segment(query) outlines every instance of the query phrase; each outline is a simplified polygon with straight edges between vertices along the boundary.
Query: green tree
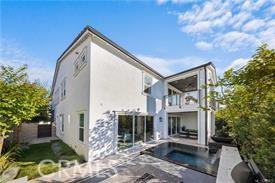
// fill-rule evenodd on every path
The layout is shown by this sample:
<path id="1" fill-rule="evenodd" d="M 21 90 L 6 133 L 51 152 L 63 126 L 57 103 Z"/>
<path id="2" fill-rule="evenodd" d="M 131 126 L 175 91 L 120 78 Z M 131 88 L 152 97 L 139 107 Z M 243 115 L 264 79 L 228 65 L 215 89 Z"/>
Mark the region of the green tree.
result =
<path id="1" fill-rule="evenodd" d="M 44 87 L 37 83 L 28 81 L 27 71 L 27 66 L 25 65 L 17 69 L 15 69 L 10 66 L 1 66 L 0 71 L 0 155 L 2 150 L 3 140 L 19 125 L 25 121 L 31 120 L 42 112 L 39 109 L 49 105 L 49 98 L 48 91 Z"/>
<path id="2" fill-rule="evenodd" d="M 220 78 L 216 86 L 222 89 L 220 92 L 214 92 L 209 96 L 216 99 L 223 107 L 217 114 L 226 121 L 230 128 L 230 132 L 240 146 L 241 153 L 253 159 L 264 173 L 266 177 L 270 178 L 273 181 L 275 181 L 275 120 L 275 49 L 269 49 L 267 45 L 263 45 L 257 49 L 256 53 L 250 60 L 247 65 L 238 70 L 231 69 L 225 72 L 222 78 Z"/>

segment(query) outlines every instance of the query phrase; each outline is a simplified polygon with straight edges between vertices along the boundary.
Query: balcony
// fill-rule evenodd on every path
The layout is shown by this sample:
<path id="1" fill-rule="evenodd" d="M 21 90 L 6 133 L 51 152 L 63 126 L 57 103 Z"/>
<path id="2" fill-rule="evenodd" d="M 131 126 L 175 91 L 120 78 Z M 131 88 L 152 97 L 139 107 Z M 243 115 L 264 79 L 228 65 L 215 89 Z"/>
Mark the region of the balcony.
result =
<path id="1" fill-rule="evenodd" d="M 181 94 L 176 94 L 164 96 L 164 108 L 167 109 L 176 109 L 193 108 L 197 108 L 199 105 L 199 98 L 200 100 L 199 94 L 199 90 L 197 90 L 195 91 L 185 92 Z"/>

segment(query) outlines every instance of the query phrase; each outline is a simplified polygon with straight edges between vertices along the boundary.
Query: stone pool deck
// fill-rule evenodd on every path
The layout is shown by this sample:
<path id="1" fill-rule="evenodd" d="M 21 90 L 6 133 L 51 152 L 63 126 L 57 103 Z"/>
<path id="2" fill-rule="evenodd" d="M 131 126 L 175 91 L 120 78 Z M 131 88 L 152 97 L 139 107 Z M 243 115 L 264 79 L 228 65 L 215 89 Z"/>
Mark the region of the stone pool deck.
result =
<path id="1" fill-rule="evenodd" d="M 77 182 L 85 183 L 92 182 L 92 183 L 103 182 L 103 183 L 116 182 L 124 183 L 133 182 L 145 174 L 150 174 L 153 178 L 149 182 L 165 182 L 182 183 L 180 182 L 189 183 L 214 183 L 216 180 L 216 178 L 193 170 L 164 161 L 153 157 L 148 155 L 140 155 L 128 162 L 122 164 L 111 169 L 105 171 L 98 175 L 88 177 Z"/>
<path id="2" fill-rule="evenodd" d="M 70 168 L 66 168 L 58 172 L 53 173 L 30 181 L 31 182 L 41 182 L 45 183 L 56 182 L 99 182 L 103 181 L 108 182 L 117 182 L 116 180 L 120 180 L 119 182 L 128 182 L 141 176 L 145 173 L 149 173 L 149 174 L 154 176 L 155 179 L 167 180 L 167 182 L 179 182 L 184 181 L 185 183 L 194 182 L 215 182 L 216 178 L 193 170 L 180 166 L 146 155 L 139 156 L 141 151 L 167 141 L 180 143 L 192 145 L 197 145 L 191 140 L 187 140 L 179 138 L 171 138 L 166 140 L 162 140 L 141 146 L 135 147 L 125 151 L 109 156 L 105 158 L 75 166 Z"/>

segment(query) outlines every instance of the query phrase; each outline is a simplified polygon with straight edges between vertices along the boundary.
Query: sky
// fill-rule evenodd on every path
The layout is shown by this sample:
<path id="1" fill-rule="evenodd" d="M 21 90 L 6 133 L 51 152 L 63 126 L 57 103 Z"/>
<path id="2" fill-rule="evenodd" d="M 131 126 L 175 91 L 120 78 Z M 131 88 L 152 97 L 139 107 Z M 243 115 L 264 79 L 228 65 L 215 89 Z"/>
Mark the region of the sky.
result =
<path id="1" fill-rule="evenodd" d="M 2 0 L 0 6 L 0 64 L 9 65 L 16 67 L 24 64 L 28 64 L 29 76 L 31 80 L 38 80 L 47 86 L 51 85 L 56 62 L 57 59 L 66 48 L 86 25 L 90 25 L 106 36 L 165 76 L 191 68 L 210 61 L 216 66 L 219 76 L 230 67 L 236 68 L 245 65 L 261 44 L 267 43 L 270 48 L 275 48 L 275 0 L 229 0 L 225 1 L 215 0 L 210 1 L 198 0 L 168 0 L 134 1 L 126 0 L 116 1 L 112 0 L 104 1 L 73 1 L 55 1 L 51 0 L 45 1 L 24 1 Z"/>

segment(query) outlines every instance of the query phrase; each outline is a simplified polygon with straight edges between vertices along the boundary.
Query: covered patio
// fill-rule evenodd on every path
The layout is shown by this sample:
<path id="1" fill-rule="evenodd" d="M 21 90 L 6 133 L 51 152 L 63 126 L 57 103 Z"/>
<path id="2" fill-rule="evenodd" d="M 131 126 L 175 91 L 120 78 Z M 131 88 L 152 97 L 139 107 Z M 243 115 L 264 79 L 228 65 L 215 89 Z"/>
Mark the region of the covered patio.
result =
<path id="1" fill-rule="evenodd" d="M 175 137 L 189 139 L 196 142 L 197 144 L 198 134 L 198 112 L 194 111 L 195 112 L 187 112 L 169 113 L 168 116 L 168 135 L 171 137 Z"/>

